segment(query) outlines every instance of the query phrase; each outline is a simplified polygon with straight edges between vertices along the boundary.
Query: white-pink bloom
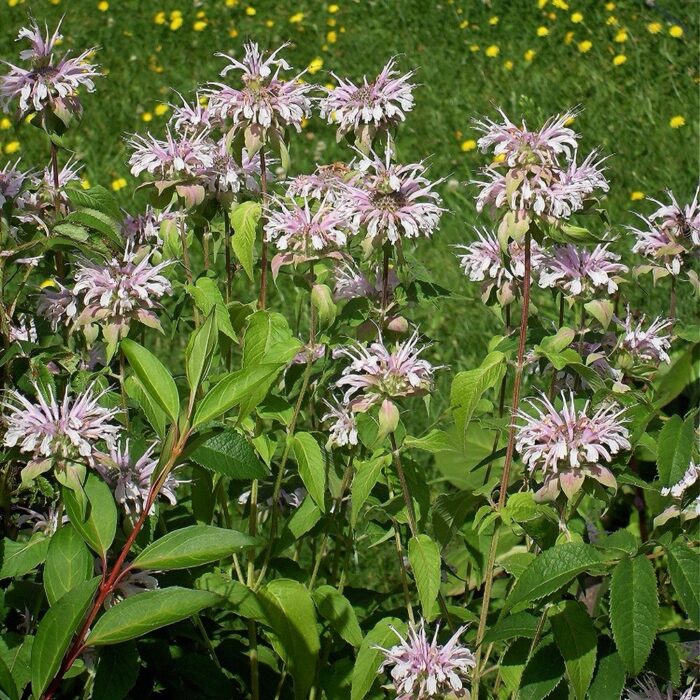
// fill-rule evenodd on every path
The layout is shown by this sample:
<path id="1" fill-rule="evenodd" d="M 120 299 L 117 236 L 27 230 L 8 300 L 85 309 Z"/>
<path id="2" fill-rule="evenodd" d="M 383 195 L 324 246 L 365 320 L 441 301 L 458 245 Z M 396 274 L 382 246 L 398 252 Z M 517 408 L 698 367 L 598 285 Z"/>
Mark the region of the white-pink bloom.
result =
<path id="1" fill-rule="evenodd" d="M 167 130 L 165 140 L 158 140 L 149 133 L 145 136 L 135 134 L 127 142 L 133 151 L 129 161 L 132 175 L 136 177 L 145 171 L 158 179 L 168 181 L 197 178 L 213 167 L 217 149 L 206 132 L 179 134 L 175 135 Z"/>
<path id="2" fill-rule="evenodd" d="M 403 237 L 410 239 L 421 236 L 430 237 L 436 230 L 444 210 L 441 205 L 441 199 L 435 188 L 442 180 L 431 182 L 425 177 L 426 167 L 421 163 L 401 165 L 392 162 L 391 149 L 387 148 L 384 160 L 374 153 L 359 162 L 359 173 L 348 196 L 358 224 L 366 227 L 368 238 L 379 241 L 387 240 L 393 244 L 399 244 Z"/>
<path id="3" fill-rule="evenodd" d="M 358 444 L 358 435 L 355 417 L 353 413 L 340 403 L 337 399 L 333 399 L 332 403 L 324 399 L 324 403 L 328 409 L 321 419 L 324 423 L 329 423 L 329 438 L 327 444 L 328 448 L 335 446 L 339 447 L 348 446 L 353 446 Z"/>
<path id="4" fill-rule="evenodd" d="M 77 317 L 79 300 L 73 292 L 56 281 L 57 291 L 46 289 L 42 290 L 39 296 L 37 307 L 37 313 L 48 320 L 53 331 L 57 330 L 59 326 L 64 325 L 69 326 Z"/>
<path id="5" fill-rule="evenodd" d="M 637 680 L 634 689 L 626 689 L 625 700 L 675 700 L 700 700 L 700 691 L 695 691 L 695 682 L 691 683 L 685 690 L 675 693 L 672 685 L 668 684 L 665 690 L 662 691 L 658 685 L 656 680 L 652 675 L 647 675 L 642 678 Z"/>
<path id="6" fill-rule="evenodd" d="M 118 583 L 110 593 L 106 596 L 104 604 L 106 610 L 117 604 L 126 598 L 151 590 L 159 588 L 157 579 L 153 576 L 151 571 L 147 570 L 140 571 L 130 570 L 126 575 L 120 578 Z M 102 566 L 98 564 L 98 572 L 101 573 Z"/>
<path id="7" fill-rule="evenodd" d="M 350 363 L 343 371 L 337 385 L 344 393 L 343 402 L 350 405 L 352 411 L 365 411 L 370 407 L 383 401 L 403 397 L 425 394 L 432 389 L 434 371 L 439 368 L 420 358 L 420 354 L 425 350 L 425 346 L 419 346 L 419 334 L 415 331 L 409 339 L 396 344 L 393 350 L 389 350 L 384 344 L 381 338 L 368 346 L 360 343 L 336 349 L 333 356 L 349 358 Z"/>
<path id="8" fill-rule="evenodd" d="M 467 626 L 460 626 L 446 644 L 440 645 L 437 640 L 439 625 L 436 629 L 433 639 L 429 642 L 425 629 L 425 623 L 422 619 L 418 626 L 410 625 L 406 639 L 392 627 L 400 642 L 389 649 L 375 647 L 383 652 L 385 658 L 379 670 L 390 670 L 392 680 L 397 700 L 441 700 L 448 697 L 468 697 L 468 692 L 465 686 L 472 668 L 476 667 L 476 659 L 469 649 L 458 642 Z"/>
<path id="9" fill-rule="evenodd" d="M 133 215 L 126 214 L 122 223 L 122 233 L 128 246 L 137 246 L 143 244 L 151 244 L 157 246 L 161 246 L 163 242 L 161 236 L 161 228 L 165 222 L 178 231 L 184 216 L 182 212 L 177 211 L 173 212 L 167 208 L 161 211 L 155 209 L 148 204 L 143 214 Z"/>
<path id="10" fill-rule="evenodd" d="M 348 184 L 353 171 L 343 163 L 338 162 L 328 165 L 318 165 L 312 174 L 303 174 L 290 179 L 288 183 L 287 195 L 291 196 L 321 200 L 325 199 L 330 202 L 341 201 L 348 195 Z"/>
<path id="11" fill-rule="evenodd" d="M 381 297 L 384 285 L 383 275 L 380 269 L 375 269 L 375 280 L 373 284 L 353 263 L 343 262 L 334 271 L 335 284 L 334 289 L 334 296 L 335 300 L 359 298 L 374 298 Z M 387 281 L 388 295 L 392 294 L 394 290 L 399 284 L 399 280 L 394 270 L 390 268 Z"/>
<path id="12" fill-rule="evenodd" d="M 19 159 L 13 164 L 8 162 L 0 171 L 0 209 L 4 206 L 7 201 L 15 199 L 30 176 L 30 172 L 23 172 L 19 170 Z"/>
<path id="13" fill-rule="evenodd" d="M 662 496 L 671 497 L 676 501 L 654 519 L 654 527 L 661 525 L 670 519 L 679 516 L 683 522 L 700 517 L 700 494 L 695 486 L 700 479 L 700 466 L 691 461 L 686 471 L 680 481 L 669 487 L 662 487 L 661 492 Z M 691 491 L 689 498 L 686 494 Z"/>
<path id="14" fill-rule="evenodd" d="M 673 326 L 673 320 L 658 317 L 650 324 L 648 328 L 644 329 L 645 318 L 644 314 L 637 322 L 628 307 L 625 322 L 619 323 L 623 330 L 623 334 L 619 340 L 618 346 L 628 352 L 635 359 L 645 363 L 657 364 L 661 362 L 670 362 L 669 352 L 671 345 L 671 336 L 662 333 Z"/>
<path id="15" fill-rule="evenodd" d="M 120 412 L 115 408 L 105 408 L 98 402 L 108 391 L 96 392 L 93 384 L 77 397 L 70 396 L 67 387 L 62 402 L 58 403 L 51 392 L 47 399 L 35 385 L 36 402 L 31 401 L 17 391 L 11 390 L 1 406 L 6 413 L 3 417 L 6 428 L 3 443 L 6 447 L 18 446 L 21 452 L 30 453 L 34 459 L 42 458 L 75 459 L 83 457 L 92 465 L 97 443 L 103 441 L 110 447 L 114 445 L 121 428 L 110 421 Z"/>
<path id="16" fill-rule="evenodd" d="M 218 121 L 207 105 L 202 103 L 207 99 L 199 93 L 195 94 L 195 99 L 193 103 L 188 103 L 183 96 L 177 93 L 181 100 L 181 105 L 170 105 L 174 110 L 169 122 L 177 132 L 202 131 L 208 132 L 214 127 L 219 125 Z"/>
<path id="17" fill-rule="evenodd" d="M 520 454 L 523 462 L 530 472 L 541 471 L 544 478 L 544 485 L 536 495 L 539 499 L 548 500 L 555 498 L 562 489 L 569 498 L 581 488 L 585 477 L 590 477 L 611 488 L 616 488 L 616 481 L 611 471 L 601 463 L 610 462 L 616 453 L 632 449 L 628 432 L 624 426 L 623 409 L 611 404 L 603 405 L 591 416 L 587 415 L 590 404 L 587 400 L 582 409 L 576 410 L 574 395 L 570 392 L 568 397 L 562 392 L 562 408 L 558 411 L 545 395 L 535 400 L 527 400 L 533 410 L 532 416 L 523 410 L 518 410 L 518 417 L 522 422 L 516 426 L 516 448 Z"/>

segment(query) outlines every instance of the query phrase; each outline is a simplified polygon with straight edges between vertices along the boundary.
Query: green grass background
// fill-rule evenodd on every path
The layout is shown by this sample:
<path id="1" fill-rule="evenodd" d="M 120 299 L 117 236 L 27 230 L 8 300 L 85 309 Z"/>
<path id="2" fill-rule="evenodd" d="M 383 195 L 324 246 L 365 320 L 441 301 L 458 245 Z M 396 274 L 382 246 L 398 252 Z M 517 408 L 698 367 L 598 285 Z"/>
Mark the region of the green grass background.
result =
<path id="1" fill-rule="evenodd" d="M 138 130 L 161 134 L 169 115 L 154 115 L 156 104 L 175 100 L 173 88 L 188 96 L 196 86 L 216 78 L 225 61 L 212 55 L 217 51 L 240 54 L 243 40 L 250 37 L 268 48 L 290 40 L 286 56 L 300 70 L 319 58 L 324 66 L 307 79 L 323 84 L 332 79 L 328 71 L 356 78 L 377 72 L 391 55 L 398 55 L 401 69 L 416 69 L 417 104 L 397 138 L 402 160 L 428 158 L 434 177 L 448 176 L 443 191 L 450 212 L 433 241 L 421 241 L 419 256 L 443 284 L 458 292 L 454 299 L 439 302 L 437 311 L 420 319 L 424 330 L 441 341 L 434 352 L 460 369 L 471 365 L 498 324 L 478 301 L 478 286 L 463 279 L 450 245 L 471 239 L 471 226 L 478 221 L 474 206 L 475 188 L 466 184 L 488 160 L 476 150 L 463 151 L 463 142 L 478 138 L 471 121 L 502 106 L 512 118 L 526 117 L 534 126 L 552 114 L 579 104 L 584 108 L 574 127 L 583 134 L 582 152 L 597 146 L 611 156 L 608 162 L 611 191 L 606 204 L 619 239 L 615 249 L 624 253 L 632 244 L 622 226 L 633 221 L 631 210 L 650 212 L 650 201 L 630 201 L 632 191 L 655 197 L 671 187 L 682 201 L 692 196 L 698 180 L 698 7 L 695 2 L 663 1 L 650 8 L 642 1 L 624 0 L 614 3 L 574 0 L 567 4 L 529 0 L 461 0 L 434 2 L 423 0 L 340 0 L 337 4 L 307 1 L 163 1 L 111 0 L 105 12 L 99 9 L 97 0 L 74 0 L 22 2 L 2 0 L 0 7 L 0 58 L 13 61 L 19 50 L 13 39 L 29 13 L 53 26 L 64 13 L 64 47 L 77 50 L 94 45 L 101 47 L 97 59 L 107 73 L 93 95 L 86 95 L 84 121 L 67 137 L 91 183 L 108 186 L 123 176 L 130 185 L 117 194 L 133 209 L 124 135 Z M 350 158 L 350 150 L 335 143 L 334 130 L 315 118 L 292 143 L 293 172 L 304 172 L 316 161 Z M 41 133 L 29 125 L 0 131 L 0 147 L 6 152 L 19 143 L 18 153 L 28 165 L 46 158 L 47 147 Z M 652 307 L 664 311 L 667 291 L 652 291 L 646 279 L 639 292 Z M 683 115 L 686 126 L 671 129 L 670 118 Z M 181 12 L 182 26 L 171 29 L 174 10 Z M 668 31 L 677 25 L 684 35 L 675 39 Z M 615 67 L 614 56 L 625 55 L 626 63 Z M 591 41 L 590 51 L 581 53 L 579 43 Z M 660 33 L 650 34 L 649 23 L 659 23 Z M 572 22 L 574 12 L 583 14 L 583 22 Z M 547 27 L 548 36 L 538 36 L 538 27 Z M 164 24 L 155 23 L 157 13 L 164 13 Z M 201 32 L 193 29 L 196 21 L 206 24 Z M 627 41 L 614 40 L 622 28 Z M 524 56 L 529 49 L 536 53 L 530 62 Z M 337 33 L 334 44 L 328 41 L 330 31 Z M 154 114 L 147 124 L 143 113 Z"/>

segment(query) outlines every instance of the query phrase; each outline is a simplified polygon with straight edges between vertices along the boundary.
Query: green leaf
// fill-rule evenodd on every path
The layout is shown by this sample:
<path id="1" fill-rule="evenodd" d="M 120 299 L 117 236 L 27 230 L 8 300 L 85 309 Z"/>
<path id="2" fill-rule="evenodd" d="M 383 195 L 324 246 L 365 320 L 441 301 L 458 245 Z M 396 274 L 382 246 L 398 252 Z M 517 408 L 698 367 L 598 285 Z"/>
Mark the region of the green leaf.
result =
<path id="1" fill-rule="evenodd" d="M 166 588 L 148 591 L 126 598 L 106 611 L 97 621 L 88 637 L 86 644 L 92 646 L 118 643 L 141 637 L 155 630 L 185 619 L 206 608 L 220 603 L 220 596 L 210 592 L 188 589 L 174 586 Z"/>
<path id="2" fill-rule="evenodd" d="M 256 364 L 275 362 L 281 362 L 286 363 L 297 352 L 300 342 L 294 337 L 285 317 L 281 313 L 265 311 L 257 311 L 249 316 L 244 336 L 243 359 L 242 367 L 249 367 Z"/>
<path id="3" fill-rule="evenodd" d="M 360 461 L 355 463 L 356 470 L 351 487 L 351 524 L 353 528 L 356 526 L 359 513 L 377 482 L 383 468 L 391 463 L 391 455 L 380 454 L 365 461 Z"/>
<path id="4" fill-rule="evenodd" d="M 223 296 L 215 280 L 209 277 L 201 277 L 192 285 L 188 285 L 187 290 L 194 300 L 196 305 L 205 315 L 209 316 L 214 309 L 214 314 L 218 331 L 232 340 L 236 341 L 237 337 Z"/>
<path id="5" fill-rule="evenodd" d="M 533 639 L 539 626 L 540 616 L 526 611 L 523 611 L 506 617 L 489 630 L 484 635 L 483 643 L 488 644 L 513 638 L 524 638 Z"/>
<path id="6" fill-rule="evenodd" d="M 610 620 L 613 634 L 618 652 L 628 672 L 632 675 L 637 675 L 643 667 L 650 653 L 656 633 L 659 615 L 659 605 L 657 595 L 657 583 L 652 563 L 644 555 L 631 558 L 624 558 L 617 565 L 612 574 L 610 596 Z"/>
<path id="7" fill-rule="evenodd" d="M 100 651 L 91 700 L 123 700 L 135 684 L 139 673 L 139 658 L 135 643 L 128 642 L 124 644 L 105 647 Z"/>
<path id="8" fill-rule="evenodd" d="M 504 608 L 509 609 L 519 603 L 536 600 L 551 594 L 567 584 L 578 575 L 601 561 L 601 557 L 595 549 L 584 543 L 571 542 L 561 544 L 544 551 L 531 562 L 519 578 L 505 602 Z"/>
<path id="9" fill-rule="evenodd" d="M 421 603 L 424 618 L 431 619 L 434 606 L 439 592 L 441 576 L 441 560 L 439 547 L 428 535 L 422 534 L 410 539 L 408 546 L 408 554 L 411 567 L 418 591 L 418 595 Z"/>
<path id="10" fill-rule="evenodd" d="M 259 597 L 255 592 L 243 584 L 227 575 L 219 573 L 207 573 L 198 578 L 195 583 L 196 589 L 213 592 L 222 598 L 222 603 L 244 618 L 263 623 L 270 627 L 272 626 Z"/>
<path id="11" fill-rule="evenodd" d="M 606 645 L 601 644 L 598 654 L 598 664 L 591 684 L 588 693 L 589 700 L 619 700 L 625 683 L 625 671 L 619 655 Z M 610 641 L 607 637 L 602 641 Z"/>
<path id="12" fill-rule="evenodd" d="M 347 642 L 354 647 L 359 647 L 362 642 L 363 636 L 353 608 L 348 599 L 330 585 L 322 585 L 313 591 L 312 595 L 318 611 L 330 624 L 333 629 Z"/>
<path id="13" fill-rule="evenodd" d="M 464 445 L 466 441 L 468 427 L 478 403 L 486 390 L 495 386 L 500 382 L 506 370 L 505 355 L 497 350 L 488 354 L 480 366 L 472 370 L 457 373 L 452 383 L 450 401 L 458 432 Z"/>
<path id="14" fill-rule="evenodd" d="M 83 620 L 91 604 L 101 578 L 96 577 L 79 585 L 66 594 L 47 611 L 39 625 L 32 649 L 31 660 L 31 684 L 34 697 L 39 699 L 57 672 L 74 634 Z"/>
<path id="15" fill-rule="evenodd" d="M 198 464 L 212 471 L 237 480 L 246 480 L 263 478 L 268 474 L 268 470 L 263 463 L 259 460 L 255 451 L 243 435 L 235 431 L 231 430 L 219 433 L 208 439 L 191 454 L 190 458 Z"/>
<path id="16" fill-rule="evenodd" d="M 173 422 L 177 422 L 179 411 L 179 397 L 176 385 L 170 373 L 157 357 L 144 347 L 129 339 L 121 341 L 121 348 L 144 388 L 152 399 L 160 406 Z"/>
<path id="17" fill-rule="evenodd" d="M 89 579 L 93 571 L 93 559 L 81 536 L 71 524 L 66 524 L 57 530 L 51 539 L 44 569 L 43 580 L 49 604 L 52 605 L 70 590 Z"/>
<path id="18" fill-rule="evenodd" d="M 165 437 L 166 427 L 166 417 L 165 413 L 145 389 L 139 380 L 134 375 L 130 375 L 126 379 L 124 384 L 127 395 L 133 400 L 137 402 L 153 429 L 162 440 Z"/>
<path id="19" fill-rule="evenodd" d="M 308 590 L 299 582 L 288 579 L 275 579 L 258 592 L 262 606 L 275 634 L 272 645 L 285 662 L 293 679 L 296 698 L 305 698 L 314 682 L 320 647 L 314 604 Z"/>
<path id="20" fill-rule="evenodd" d="M 677 595 L 678 601 L 687 614 L 691 622 L 696 628 L 700 627 L 700 555 L 697 550 L 693 550 L 684 544 L 678 542 L 673 544 L 666 550 L 669 562 L 669 570 L 672 583 Z"/>
<path id="21" fill-rule="evenodd" d="M 550 617 L 550 621 L 556 643 L 563 658 L 571 687 L 579 700 L 584 700 L 595 669 L 597 649 L 597 634 L 592 621 L 583 605 L 576 601 L 568 600 L 563 603 L 558 612 Z"/>
<path id="22" fill-rule="evenodd" d="M 123 215 L 118 202 L 114 195 L 108 190 L 102 186 L 97 185 L 85 190 L 75 187 L 70 187 L 66 188 L 66 193 L 71 203 L 76 207 L 80 207 L 99 210 L 105 213 L 115 220 L 120 220 Z"/>
<path id="23" fill-rule="evenodd" d="M 11 700 L 18 700 L 19 696 L 17 687 L 14 679 L 5 661 L 0 658 L 0 690 Z"/>
<path id="24" fill-rule="evenodd" d="M 241 403 L 261 388 L 265 388 L 265 392 L 284 365 L 280 363 L 265 363 L 248 368 L 244 368 L 229 374 L 216 384 L 197 405 L 193 421 L 193 427 L 197 427 L 203 424 L 214 420 Z"/>
<path id="25" fill-rule="evenodd" d="M 389 648 L 399 641 L 397 635 L 391 628 L 396 629 L 399 633 L 404 634 L 406 626 L 404 622 L 396 618 L 383 618 L 375 626 L 365 637 L 358 652 L 352 675 L 351 700 L 362 700 L 369 692 L 378 676 L 378 669 L 384 658 L 383 653 L 377 647 Z"/>
<path id="26" fill-rule="evenodd" d="M 4 538 L 2 542 L 2 564 L 0 568 L 0 579 L 11 578 L 17 578 L 33 570 L 44 561 L 47 555 L 50 540 L 42 533 L 35 533 L 28 540 L 16 541 Z"/>
<path id="27" fill-rule="evenodd" d="M 527 663 L 523 672 L 520 684 L 519 700 L 542 700 L 554 691 L 562 679 L 565 667 L 561 656 L 553 643 L 543 643 L 535 652 Z"/>
<path id="28" fill-rule="evenodd" d="M 321 511 L 325 513 L 325 496 L 327 475 L 325 459 L 320 447 L 312 435 L 304 432 L 294 434 L 292 445 L 294 456 L 299 468 L 299 474 L 309 494 Z"/>
<path id="29" fill-rule="evenodd" d="M 75 223 L 90 229 L 97 231 L 103 235 L 119 248 L 123 247 L 123 238 L 121 234 L 121 226 L 120 221 L 100 211 L 90 208 L 83 208 L 77 211 L 72 212 L 66 217 L 66 221 L 70 223 Z"/>
<path id="30" fill-rule="evenodd" d="M 191 337 L 186 352 L 186 374 L 191 391 L 196 391 L 200 384 L 207 376 L 211 363 L 212 357 L 216 349 L 218 341 L 218 333 L 214 313 L 210 313 L 205 322 Z"/>
<path id="31" fill-rule="evenodd" d="M 258 544 L 258 539 L 237 531 L 206 525 L 194 525 L 171 531 L 146 547 L 133 562 L 133 566 L 140 569 L 171 570 L 194 567 L 229 557 L 233 553 Z"/>
<path id="32" fill-rule="evenodd" d="M 416 438 L 411 436 L 406 436 L 403 443 L 403 447 L 408 448 L 420 449 L 434 454 L 442 451 L 455 449 L 449 434 L 441 430 L 433 429 L 426 435 L 420 438 Z"/>
<path id="33" fill-rule="evenodd" d="M 233 251 L 250 280 L 254 281 L 253 262 L 257 227 L 262 211 L 260 203 L 252 200 L 237 205 L 232 210 L 230 216 L 231 225 L 234 233 L 231 239 L 231 244 Z"/>
<path id="34" fill-rule="evenodd" d="M 88 503 L 87 509 L 84 515 L 79 502 L 73 492 L 67 489 L 63 489 L 64 500 L 67 513 L 71 523 L 84 540 L 96 553 L 104 558 L 115 537 L 118 516 L 116 505 L 109 486 L 94 473 L 88 473 L 84 488 Z"/>
<path id="35" fill-rule="evenodd" d="M 689 416 L 684 422 L 679 415 L 674 415 L 666 422 L 659 435 L 658 442 L 657 461 L 658 473 L 662 486 L 671 486 L 680 481 L 688 467 L 694 442 L 694 415 Z"/>
<path id="36" fill-rule="evenodd" d="M 505 686 L 511 694 L 517 694 L 523 672 L 529 656 L 531 641 L 525 638 L 521 638 L 515 640 L 508 648 L 500 661 L 499 674 Z"/>

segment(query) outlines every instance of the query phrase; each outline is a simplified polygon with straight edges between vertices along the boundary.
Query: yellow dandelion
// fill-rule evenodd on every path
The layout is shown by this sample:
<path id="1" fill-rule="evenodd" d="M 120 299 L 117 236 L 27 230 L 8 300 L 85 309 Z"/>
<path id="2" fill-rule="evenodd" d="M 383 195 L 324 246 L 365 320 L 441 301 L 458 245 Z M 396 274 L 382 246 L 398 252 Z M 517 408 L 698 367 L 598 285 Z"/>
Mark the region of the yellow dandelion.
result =
<path id="1" fill-rule="evenodd" d="M 462 152 L 469 152 L 477 148 L 477 142 L 473 139 L 467 139 L 461 143 L 460 147 Z"/>
<path id="2" fill-rule="evenodd" d="M 148 123 L 148 122 L 152 121 L 153 117 L 152 113 L 148 111 L 142 113 L 141 117 L 143 121 Z"/>
<path id="3" fill-rule="evenodd" d="M 48 287 L 58 288 L 58 285 L 54 279 L 48 278 L 47 278 L 40 283 L 40 288 L 43 289 L 50 288 Z"/>
<path id="4" fill-rule="evenodd" d="M 570 18 L 573 23 L 577 24 L 582 22 L 584 18 L 582 13 L 580 12 L 574 12 L 571 16 Z"/>
<path id="5" fill-rule="evenodd" d="M 584 41 L 578 43 L 578 49 L 581 53 L 585 53 L 589 52 L 592 47 L 592 42 L 588 40 L 584 40 Z"/>
<path id="6" fill-rule="evenodd" d="M 543 9 L 548 3 L 548 0 L 538 0 L 538 7 L 539 9 Z"/>
<path id="7" fill-rule="evenodd" d="M 193 23 L 193 27 L 194 31 L 200 32 L 204 30 L 208 25 L 207 21 L 203 20 L 198 20 Z"/>
<path id="8" fill-rule="evenodd" d="M 3 117 L 0 121 L 0 129 L 3 130 L 7 130 L 11 128 L 12 127 L 12 123 L 9 118 L 5 117 Z"/>
<path id="9" fill-rule="evenodd" d="M 663 27 L 662 23 L 656 22 L 651 22 L 646 25 L 647 31 L 652 34 L 658 34 L 662 31 Z"/>
<path id="10" fill-rule="evenodd" d="M 82 189 L 90 189 L 91 185 L 91 184 L 87 177 L 82 177 L 80 181 L 80 185 Z"/>
<path id="11" fill-rule="evenodd" d="M 196 13 L 196 18 L 198 19 L 202 19 L 206 18 L 206 12 L 202 10 L 201 10 Z"/>
<path id="12" fill-rule="evenodd" d="M 154 113 L 158 116 L 162 116 L 167 113 L 169 109 L 169 105 L 165 103 L 158 103 L 154 108 Z"/>
<path id="13" fill-rule="evenodd" d="M 198 102 L 201 106 L 205 106 L 204 107 L 208 105 L 209 99 L 207 95 L 200 95 L 198 98 Z"/>
<path id="14" fill-rule="evenodd" d="M 620 66 L 624 64 L 627 60 L 627 59 L 626 55 L 622 54 L 617 54 L 613 59 L 613 65 L 618 66 Z"/>
<path id="15" fill-rule="evenodd" d="M 684 32 L 683 28 L 678 25 L 674 25 L 669 28 L 669 35 L 674 38 L 680 38 L 683 36 Z"/>
<path id="16" fill-rule="evenodd" d="M 14 140 L 7 143 L 4 148 L 4 154 L 10 155 L 15 153 L 20 150 L 21 146 L 20 141 Z"/>
<path id="17" fill-rule="evenodd" d="M 611 15 L 607 18 L 606 23 L 606 25 L 611 26 L 615 26 L 618 24 L 618 20 L 615 15 Z"/>
<path id="18" fill-rule="evenodd" d="M 485 51 L 485 55 L 490 58 L 494 58 L 498 56 L 500 53 L 500 49 L 498 45 L 489 45 Z"/>
<path id="19" fill-rule="evenodd" d="M 251 16 L 257 15 L 256 14 L 256 9 L 251 6 L 247 6 L 245 10 L 246 15 Z"/>
<path id="20" fill-rule="evenodd" d="M 154 16 L 153 20 L 155 24 L 162 25 L 166 23 L 166 13 L 163 11 L 158 11 Z"/>
<path id="21" fill-rule="evenodd" d="M 514 65 L 513 61 L 511 60 L 506 60 L 503 65 L 504 65 L 504 68 L 509 71 L 513 69 Z"/>
<path id="22" fill-rule="evenodd" d="M 329 31 L 326 35 L 326 39 L 329 44 L 333 44 L 336 43 L 337 39 L 337 32 L 335 31 Z"/>
<path id="23" fill-rule="evenodd" d="M 475 44 L 471 44 L 469 47 L 470 52 L 475 53 L 479 51 L 480 49 L 479 45 Z"/>
<path id="24" fill-rule="evenodd" d="M 126 179 L 122 177 L 118 177 L 112 181 L 111 186 L 112 190 L 116 192 L 126 187 L 128 183 Z"/>
<path id="25" fill-rule="evenodd" d="M 180 10 L 174 10 L 170 12 L 170 20 L 180 17 L 181 19 L 182 15 L 182 11 Z"/>
<path id="26" fill-rule="evenodd" d="M 469 27 L 469 21 L 467 20 L 462 20 L 459 25 L 460 29 L 465 29 Z"/>
<path id="27" fill-rule="evenodd" d="M 274 20 L 269 19 L 265 21 L 265 25 L 267 28 L 271 28 L 273 27 L 275 23 Z"/>
<path id="28" fill-rule="evenodd" d="M 169 26 L 170 30 L 175 31 L 179 30 L 182 26 L 184 21 L 181 16 L 177 16 L 170 20 Z"/>
<path id="29" fill-rule="evenodd" d="M 645 193 L 641 191 L 634 191 L 630 192 L 630 200 L 635 201 L 639 201 L 645 199 Z"/>
<path id="30" fill-rule="evenodd" d="M 326 23 L 328 27 L 335 27 L 337 24 L 337 20 L 334 18 L 329 18 Z"/>
<path id="31" fill-rule="evenodd" d="M 545 37 L 549 35 L 549 30 L 547 27 L 543 26 L 539 26 L 537 29 L 537 33 L 536 31 L 538 37 Z"/>
<path id="32" fill-rule="evenodd" d="M 615 11 L 616 5 L 614 2 L 608 2 L 607 4 L 606 2 L 605 9 L 609 12 Z"/>
<path id="33" fill-rule="evenodd" d="M 573 42 L 574 36 L 574 32 L 572 31 L 568 31 L 565 35 L 564 40 L 565 45 L 569 45 Z"/>
<path id="34" fill-rule="evenodd" d="M 555 21 L 557 18 L 557 16 L 555 12 L 549 12 L 547 16 L 549 20 Z"/>
<path id="35" fill-rule="evenodd" d="M 626 30 L 624 29 L 620 29 L 615 35 L 613 40 L 617 43 L 625 43 L 628 39 L 628 35 Z"/>
<path id="36" fill-rule="evenodd" d="M 669 122 L 669 126 L 674 129 L 677 129 L 685 126 L 686 122 L 685 118 L 681 115 L 676 115 L 671 118 Z M 7 153 L 7 146 L 6 151 Z"/>
<path id="37" fill-rule="evenodd" d="M 109 8 L 109 3 L 105 0 L 101 0 L 97 5 L 97 9 L 102 12 L 106 12 Z"/>
<path id="38" fill-rule="evenodd" d="M 327 11 L 332 14 L 337 13 L 340 7 L 336 4 L 332 4 L 328 6 Z"/>
<path id="39" fill-rule="evenodd" d="M 309 74 L 313 75 L 319 71 L 323 66 L 323 59 L 319 57 L 315 57 L 309 64 L 307 69 Z"/>
<path id="40" fill-rule="evenodd" d="M 329 82 L 324 85 L 324 86 L 326 89 L 331 90 L 335 88 L 335 86 L 333 83 Z"/>
<path id="41" fill-rule="evenodd" d="M 533 49 L 529 49 L 524 53 L 524 57 L 525 61 L 530 62 L 533 60 L 536 55 L 536 53 Z"/>
<path id="42" fill-rule="evenodd" d="M 234 7 L 238 5 L 238 0 L 225 0 L 225 5 L 230 8 Z"/>
<path id="43" fill-rule="evenodd" d="M 234 39 L 238 37 L 239 33 L 237 29 L 235 28 L 230 28 L 228 32 L 229 37 Z"/>
<path id="44" fill-rule="evenodd" d="M 498 16 L 492 16 L 488 21 L 489 25 L 494 26 L 498 24 L 500 20 Z"/>
<path id="45" fill-rule="evenodd" d="M 563 11 L 568 11 L 569 7 L 568 3 L 563 0 L 553 0 L 553 3 L 552 3 L 554 7 Z"/>
<path id="46" fill-rule="evenodd" d="M 289 22 L 293 24 L 298 24 L 302 22 L 305 16 L 303 12 L 297 12 L 289 17 Z"/>

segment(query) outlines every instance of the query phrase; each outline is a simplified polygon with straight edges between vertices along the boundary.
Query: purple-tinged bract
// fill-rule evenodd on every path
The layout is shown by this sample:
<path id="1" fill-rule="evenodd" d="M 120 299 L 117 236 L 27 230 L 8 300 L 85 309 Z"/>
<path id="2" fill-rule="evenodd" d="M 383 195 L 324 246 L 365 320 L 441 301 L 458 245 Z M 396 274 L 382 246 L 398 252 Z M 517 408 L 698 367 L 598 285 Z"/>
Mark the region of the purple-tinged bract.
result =
<path id="1" fill-rule="evenodd" d="M 645 330 L 644 325 L 645 319 L 644 315 L 637 321 L 628 308 L 626 318 L 621 324 L 623 331 L 618 343 L 618 347 L 629 353 L 633 359 L 643 363 L 657 364 L 661 362 L 670 363 L 670 357 L 668 353 L 671 346 L 671 337 L 663 332 L 673 327 L 673 320 L 657 317 Z"/>

